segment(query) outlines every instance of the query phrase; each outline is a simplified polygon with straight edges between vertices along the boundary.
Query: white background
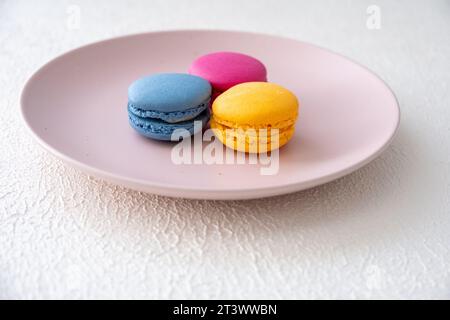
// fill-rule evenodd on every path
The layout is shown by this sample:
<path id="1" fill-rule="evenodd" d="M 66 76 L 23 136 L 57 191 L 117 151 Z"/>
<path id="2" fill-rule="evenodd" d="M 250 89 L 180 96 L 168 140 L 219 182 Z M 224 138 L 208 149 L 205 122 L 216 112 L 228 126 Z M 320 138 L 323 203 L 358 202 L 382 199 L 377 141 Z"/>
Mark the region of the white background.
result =
<path id="1" fill-rule="evenodd" d="M 260 1 L 166 1 L 3 1 L 0 7 L 0 298 L 450 298 L 450 1 Z M 29 136 L 19 117 L 19 96 L 25 81 L 41 65 L 61 53 L 87 43 L 120 35 L 147 31 L 194 28 L 245 30 L 280 35 L 308 41 L 341 53 L 367 66 L 386 80 L 398 97 L 402 113 L 400 129 L 392 145 L 382 156 L 354 174 L 323 186 L 299 193 L 261 200 L 226 202 L 180 200 L 140 193 L 102 182 L 67 166 L 42 150 Z M 366 9 L 373 3 L 381 8 L 381 30 L 368 30 Z M 80 29 L 74 29 L 69 19 L 74 7 L 80 9 Z"/>

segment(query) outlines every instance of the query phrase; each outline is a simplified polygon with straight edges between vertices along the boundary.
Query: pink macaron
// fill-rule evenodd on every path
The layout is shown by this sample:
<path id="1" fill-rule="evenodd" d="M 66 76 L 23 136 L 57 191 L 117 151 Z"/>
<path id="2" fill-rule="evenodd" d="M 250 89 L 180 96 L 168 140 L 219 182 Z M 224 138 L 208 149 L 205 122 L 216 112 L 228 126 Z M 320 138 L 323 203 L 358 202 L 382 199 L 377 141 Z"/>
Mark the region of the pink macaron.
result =
<path id="1" fill-rule="evenodd" d="M 250 56 L 241 53 L 231 52 L 215 52 L 198 57 L 191 65 L 189 69 L 190 74 L 202 77 L 210 82 L 213 88 L 213 99 L 221 93 L 238 84 L 248 82 L 267 82 L 267 74 L 266 69 L 262 62 Z"/>

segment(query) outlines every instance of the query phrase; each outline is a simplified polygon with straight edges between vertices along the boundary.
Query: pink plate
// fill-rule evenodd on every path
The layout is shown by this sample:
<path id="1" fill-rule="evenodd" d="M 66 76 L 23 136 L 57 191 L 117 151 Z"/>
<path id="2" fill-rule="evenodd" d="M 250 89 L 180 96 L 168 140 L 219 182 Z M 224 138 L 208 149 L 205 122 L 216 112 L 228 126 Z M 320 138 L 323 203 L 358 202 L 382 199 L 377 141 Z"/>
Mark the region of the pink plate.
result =
<path id="1" fill-rule="evenodd" d="M 248 33 L 220 31 L 177 31 L 140 34 L 103 41 L 74 50 L 51 61 L 33 75 L 23 90 L 21 105 L 24 120 L 39 143 L 58 157 L 88 173 L 118 184 L 145 192 L 177 197 L 207 199 L 248 199 L 283 194 L 308 188 L 334 180 L 359 168 L 373 159 L 390 143 L 399 123 L 399 109 L 395 96 L 385 83 L 367 69 L 339 55 L 306 43 L 279 37 Z M 200 55 L 215 51 L 237 51 L 251 55 L 266 63 L 269 80 L 287 87 L 299 97 L 301 104 L 295 137 L 279 152 L 279 171 L 273 175 L 261 175 L 262 164 L 180 164 L 171 161 L 171 151 L 175 144 L 158 142 L 140 137 L 128 126 L 126 106 L 128 85 L 139 77 L 157 72 L 186 72 L 191 62 Z"/>

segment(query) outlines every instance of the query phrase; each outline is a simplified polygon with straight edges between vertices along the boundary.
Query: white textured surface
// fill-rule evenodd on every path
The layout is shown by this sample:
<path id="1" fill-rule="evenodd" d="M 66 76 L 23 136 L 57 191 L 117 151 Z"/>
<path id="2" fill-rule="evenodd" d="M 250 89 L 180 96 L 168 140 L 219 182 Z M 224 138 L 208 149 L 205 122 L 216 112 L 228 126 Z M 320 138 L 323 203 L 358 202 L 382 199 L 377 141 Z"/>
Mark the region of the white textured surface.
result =
<path id="1" fill-rule="evenodd" d="M 18 1 L 0 1 L 0 298 L 450 298 L 450 44 L 450 2 L 444 1 L 166 1 Z M 318 44 L 348 56 L 372 69 L 389 83 L 398 97 L 402 111 L 402 121 L 398 135 L 390 148 L 378 159 L 358 172 L 332 183 L 300 193 L 254 201 L 222 202 L 178 200 L 138 193 L 95 180 L 65 165 L 39 148 L 23 128 L 19 115 L 19 96 L 24 83 L 34 70 L 53 57 L 80 45 L 122 34 L 178 28 L 207 28 L 242 30 L 284 35 Z M 366 29 L 366 9 L 371 3 L 381 7 L 381 30 Z M 67 29 L 68 9 L 72 3 L 81 9 L 80 30 Z"/>

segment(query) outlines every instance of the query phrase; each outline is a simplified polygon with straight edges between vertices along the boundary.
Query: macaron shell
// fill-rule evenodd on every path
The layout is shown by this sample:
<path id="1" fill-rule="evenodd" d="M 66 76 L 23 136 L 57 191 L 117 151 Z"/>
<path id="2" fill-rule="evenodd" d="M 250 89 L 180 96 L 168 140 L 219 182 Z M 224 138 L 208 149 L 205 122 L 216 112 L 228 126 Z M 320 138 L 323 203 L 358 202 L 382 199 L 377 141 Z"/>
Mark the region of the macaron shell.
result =
<path id="1" fill-rule="evenodd" d="M 263 63 L 252 57 L 244 54 L 232 52 L 217 52 L 205 55 L 198 58 L 194 61 L 189 69 L 190 74 L 196 75 L 208 80 L 215 89 L 220 91 L 224 91 L 237 84 L 254 81 L 267 81 L 267 72 Z"/>
<path id="2" fill-rule="evenodd" d="M 137 108 L 129 103 L 128 106 L 128 112 L 142 118 L 149 118 L 160 119 L 166 122 L 171 123 L 175 123 L 193 119 L 194 118 L 203 112 L 206 108 L 210 108 L 210 99 L 207 99 L 205 102 L 196 107 L 182 111 L 165 112 L 152 110 L 145 110 Z"/>
<path id="3" fill-rule="evenodd" d="M 210 98 L 212 89 L 210 83 L 206 80 L 200 77 L 193 75 L 178 73 L 165 73 L 161 74 L 156 74 L 138 79 L 129 86 L 128 93 L 128 98 L 129 104 L 138 109 L 165 112 L 176 112 L 188 110 L 197 107 L 202 104 Z"/>
<path id="4" fill-rule="evenodd" d="M 217 121 L 226 123 L 232 127 L 270 127 L 279 127 L 286 126 L 286 123 L 294 123 L 298 115 L 299 103 L 295 95 L 288 90 L 281 86 L 273 83 L 259 82 L 250 82 L 237 85 L 231 88 L 223 93 L 215 99 L 212 106 L 213 114 Z"/>

